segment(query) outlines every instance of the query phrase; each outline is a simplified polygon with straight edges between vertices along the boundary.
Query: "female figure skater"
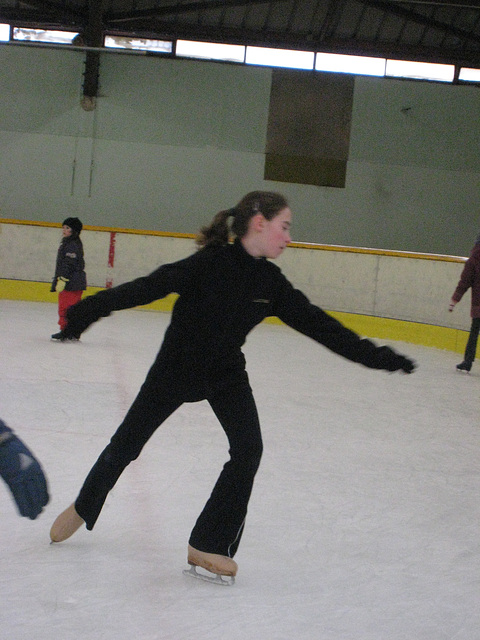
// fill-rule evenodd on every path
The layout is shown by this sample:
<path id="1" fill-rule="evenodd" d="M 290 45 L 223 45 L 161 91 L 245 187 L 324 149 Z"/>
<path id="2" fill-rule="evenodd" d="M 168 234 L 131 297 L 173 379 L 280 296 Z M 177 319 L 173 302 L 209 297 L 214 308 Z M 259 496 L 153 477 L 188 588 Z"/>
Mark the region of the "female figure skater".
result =
<path id="1" fill-rule="evenodd" d="M 188 548 L 188 561 L 194 574 L 198 565 L 217 575 L 214 581 L 222 580 L 221 576 L 235 576 L 238 564 L 233 560 L 243 531 L 251 491 L 262 453 L 262 441 L 257 411 L 245 367 L 245 359 L 241 349 L 250 330 L 268 316 L 277 316 L 288 325 L 344 357 L 371 368 L 412 373 L 416 364 L 386 346 L 380 347 L 354 333 L 312 303 L 285 278 L 278 267 L 266 259 L 278 258 L 290 241 L 291 210 L 284 197 L 276 193 L 258 191 L 247 194 L 234 208 L 217 213 L 210 226 L 202 228 L 197 239 L 200 250 L 183 260 L 162 266 L 149 275 L 88 297 L 68 310 L 66 335 L 79 335 L 92 323 L 114 311 L 146 304 L 174 292 L 179 294 L 160 351 L 126 417 L 89 473 L 75 502 L 55 520 L 50 533 L 52 542 L 64 541 L 84 523 L 89 531 L 93 528 L 108 494 L 127 465 L 138 457 L 143 447 L 158 427 L 184 402 L 208 401 L 228 437 L 230 459 L 224 466 L 212 492 L 191 533 Z"/>

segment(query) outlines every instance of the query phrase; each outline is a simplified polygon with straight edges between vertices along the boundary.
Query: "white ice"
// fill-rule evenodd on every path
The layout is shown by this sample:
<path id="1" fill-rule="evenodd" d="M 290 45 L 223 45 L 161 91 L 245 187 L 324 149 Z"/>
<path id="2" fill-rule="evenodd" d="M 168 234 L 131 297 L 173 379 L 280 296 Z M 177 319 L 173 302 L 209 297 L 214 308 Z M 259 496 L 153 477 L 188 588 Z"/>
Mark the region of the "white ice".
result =
<path id="1" fill-rule="evenodd" d="M 48 339 L 56 329 L 56 305 L 2 300 L 0 304 L 0 415 L 38 456 L 48 476 L 52 501 L 35 522 L 19 516 L 4 482 L 0 482 L 0 540 L 3 548 L 0 569 L 0 635 L 9 640 L 209 640 L 220 637 L 236 640 L 470 640 L 480 639 L 480 440 L 479 417 L 480 362 L 467 375 L 456 372 L 459 354 L 396 342 L 395 348 L 415 358 L 420 366 L 414 375 L 388 374 L 352 364 L 286 327 L 262 324 L 249 336 L 245 351 L 263 428 L 265 451 L 252 496 L 245 532 L 236 559 L 240 567 L 234 587 L 216 586 L 184 576 L 188 535 L 227 456 L 226 438 L 206 402 L 185 405 L 156 432 L 139 459 L 127 468 L 109 497 L 93 532 L 83 529 L 62 544 L 49 544 L 49 529 L 57 514 L 73 501 L 89 469 L 124 416 L 156 354 L 170 316 L 136 310 L 119 312 L 89 328 L 78 344 L 55 344 Z"/>

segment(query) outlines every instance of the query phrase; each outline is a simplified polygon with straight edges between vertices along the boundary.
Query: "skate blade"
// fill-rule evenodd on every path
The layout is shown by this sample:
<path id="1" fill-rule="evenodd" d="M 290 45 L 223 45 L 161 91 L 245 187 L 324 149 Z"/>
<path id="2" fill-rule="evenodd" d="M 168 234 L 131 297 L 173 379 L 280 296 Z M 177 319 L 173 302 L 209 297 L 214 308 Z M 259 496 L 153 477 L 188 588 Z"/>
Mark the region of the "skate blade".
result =
<path id="1" fill-rule="evenodd" d="M 233 586 L 235 582 L 235 576 L 226 576 L 219 574 L 212 574 L 208 575 L 203 573 L 198 573 L 196 565 L 190 565 L 190 569 L 184 569 L 183 574 L 191 577 L 211 583 L 223 586 Z"/>

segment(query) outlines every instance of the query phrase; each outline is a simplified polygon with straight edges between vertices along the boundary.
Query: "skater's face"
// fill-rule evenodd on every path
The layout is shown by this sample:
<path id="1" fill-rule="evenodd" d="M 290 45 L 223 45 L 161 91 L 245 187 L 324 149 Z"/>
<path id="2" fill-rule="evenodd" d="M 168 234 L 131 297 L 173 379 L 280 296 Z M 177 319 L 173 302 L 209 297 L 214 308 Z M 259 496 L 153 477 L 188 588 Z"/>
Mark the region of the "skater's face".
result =
<path id="1" fill-rule="evenodd" d="M 68 237 L 72 235 L 72 229 L 68 226 L 67 225 L 63 225 L 62 230 L 62 236 L 64 237 Z"/>
<path id="2" fill-rule="evenodd" d="M 272 259 L 277 258 L 291 241 L 290 229 L 291 225 L 292 214 L 289 207 L 285 207 L 272 219 L 268 220 L 260 213 L 251 218 L 249 231 L 244 239 L 243 243 L 248 252 L 255 257 L 264 257 Z"/>

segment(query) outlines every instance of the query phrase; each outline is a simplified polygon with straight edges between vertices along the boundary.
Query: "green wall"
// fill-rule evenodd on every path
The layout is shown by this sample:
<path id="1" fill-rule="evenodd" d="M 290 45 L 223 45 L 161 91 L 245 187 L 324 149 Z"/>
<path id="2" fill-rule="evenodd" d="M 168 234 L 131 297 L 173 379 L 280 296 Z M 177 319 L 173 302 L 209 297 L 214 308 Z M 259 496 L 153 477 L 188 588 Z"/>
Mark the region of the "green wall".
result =
<path id="1" fill-rule="evenodd" d="M 0 46 L 0 218 L 59 222 L 68 215 L 78 215 L 84 224 L 193 233 L 219 210 L 233 205 L 245 192 L 255 189 L 280 190 L 290 199 L 294 213 L 293 239 L 300 241 L 458 255 L 467 255 L 480 227 L 480 94 L 478 87 L 360 77 L 356 77 L 346 187 L 342 189 L 272 182 L 263 180 L 264 157 L 272 71 L 266 68 L 115 53 L 101 54 L 100 93 L 95 111 L 83 111 L 80 104 L 84 55 L 81 51 L 6 44 Z"/>

